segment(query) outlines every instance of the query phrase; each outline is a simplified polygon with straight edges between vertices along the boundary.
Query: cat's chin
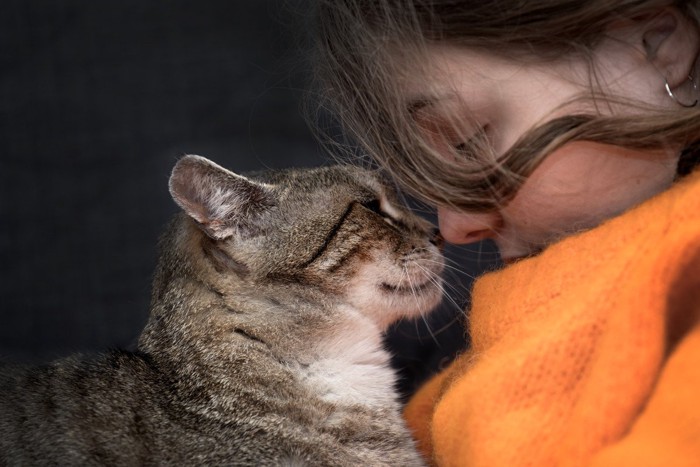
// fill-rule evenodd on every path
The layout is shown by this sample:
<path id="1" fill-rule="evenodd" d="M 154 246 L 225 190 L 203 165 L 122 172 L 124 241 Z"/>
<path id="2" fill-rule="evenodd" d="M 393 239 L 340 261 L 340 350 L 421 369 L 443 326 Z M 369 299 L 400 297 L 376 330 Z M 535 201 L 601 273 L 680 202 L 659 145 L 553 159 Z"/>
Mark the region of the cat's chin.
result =
<path id="1" fill-rule="evenodd" d="M 441 259 L 436 252 L 434 256 L 419 258 L 408 267 L 397 268 L 390 262 L 376 262 L 365 265 L 364 269 L 358 273 L 347 289 L 348 303 L 360 311 L 384 330 L 398 320 L 415 318 L 428 313 L 438 306 L 444 296 L 441 276 L 443 264 Z"/>
<path id="2" fill-rule="evenodd" d="M 436 287 L 435 281 L 428 280 L 421 284 L 399 285 L 395 285 L 384 282 L 380 284 L 380 288 L 384 291 L 389 293 L 404 294 L 411 294 L 409 295 L 421 294 L 425 292 L 432 287 Z"/>
<path id="3" fill-rule="evenodd" d="M 401 319 L 413 319 L 430 312 L 438 306 L 444 296 L 441 282 L 436 279 L 431 279 L 423 283 L 410 286 L 403 285 L 395 286 L 385 283 L 380 284 L 381 293 L 379 293 L 372 309 L 377 314 L 373 317 L 380 322 L 382 327 L 387 327 Z"/>

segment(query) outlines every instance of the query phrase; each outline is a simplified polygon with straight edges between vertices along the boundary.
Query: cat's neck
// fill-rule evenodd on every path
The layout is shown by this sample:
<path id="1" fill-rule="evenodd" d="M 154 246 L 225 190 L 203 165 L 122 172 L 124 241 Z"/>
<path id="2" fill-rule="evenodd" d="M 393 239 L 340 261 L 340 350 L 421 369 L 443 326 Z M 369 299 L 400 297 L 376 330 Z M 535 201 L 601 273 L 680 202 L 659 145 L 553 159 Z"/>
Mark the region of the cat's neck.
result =
<path id="1" fill-rule="evenodd" d="M 342 405 L 365 405 L 389 407 L 396 403 L 394 391 L 387 390 L 396 384 L 394 372 L 390 368 L 390 355 L 383 347 L 380 329 L 376 325 L 352 310 L 343 310 L 342 315 L 351 318 L 335 324 L 330 332 L 320 338 L 314 345 L 315 359 L 300 369 L 301 381 L 315 391 L 325 401 Z"/>
<path id="2" fill-rule="evenodd" d="M 236 378 L 244 379 L 242 363 L 247 366 L 265 366 L 271 384 L 290 384 L 290 379 L 297 380 L 301 389 L 325 402 L 340 406 L 394 407 L 396 403 L 395 393 L 390 389 L 395 387 L 395 376 L 389 365 L 390 356 L 382 345 L 382 332 L 376 324 L 352 309 L 337 309 L 348 305 L 336 305 L 318 312 L 326 318 L 322 323 L 300 323 L 284 333 L 291 338 L 288 343 L 273 329 L 288 327 L 290 323 L 267 323 L 263 326 L 241 323 L 227 330 L 240 329 L 240 333 L 233 331 L 230 336 L 219 335 L 207 343 L 211 336 L 184 334 L 171 339 L 178 344 L 160 353 L 158 360 L 166 359 L 171 370 L 181 375 L 177 379 L 188 387 L 192 384 L 221 389 L 236 372 Z M 231 305 L 213 297 L 207 306 L 212 314 L 232 314 Z M 296 311 L 285 307 L 278 316 L 293 316 Z M 188 287 L 179 285 L 177 295 L 181 297 Z M 255 306 L 260 306 L 261 297 L 256 297 Z M 201 293 L 196 305 L 202 307 Z M 233 324 L 236 315 L 231 315 Z M 188 306 L 185 300 L 181 306 Z"/>

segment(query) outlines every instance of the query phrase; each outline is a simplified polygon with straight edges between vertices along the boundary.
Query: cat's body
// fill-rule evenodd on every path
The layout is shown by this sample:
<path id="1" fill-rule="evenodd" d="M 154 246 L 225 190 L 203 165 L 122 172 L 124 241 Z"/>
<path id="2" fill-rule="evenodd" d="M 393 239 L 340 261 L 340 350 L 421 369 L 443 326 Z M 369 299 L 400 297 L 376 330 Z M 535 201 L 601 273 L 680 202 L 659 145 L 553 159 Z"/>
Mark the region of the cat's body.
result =
<path id="1" fill-rule="evenodd" d="M 381 334 L 390 323 L 403 316 L 415 316 L 432 308 L 439 301 L 442 259 L 424 224 L 393 202 L 390 192 L 370 173 L 350 168 L 330 168 L 266 175 L 256 182 L 236 175 L 200 158 L 189 156 L 178 163 L 171 178 L 171 193 L 185 211 L 171 225 L 161 243 L 162 254 L 154 282 L 150 319 L 140 339 L 138 352 L 113 352 L 90 358 L 73 357 L 38 368 L 3 368 L 0 372 L 0 465 L 154 465 L 422 465 L 401 418 L 387 353 L 382 349 Z"/>

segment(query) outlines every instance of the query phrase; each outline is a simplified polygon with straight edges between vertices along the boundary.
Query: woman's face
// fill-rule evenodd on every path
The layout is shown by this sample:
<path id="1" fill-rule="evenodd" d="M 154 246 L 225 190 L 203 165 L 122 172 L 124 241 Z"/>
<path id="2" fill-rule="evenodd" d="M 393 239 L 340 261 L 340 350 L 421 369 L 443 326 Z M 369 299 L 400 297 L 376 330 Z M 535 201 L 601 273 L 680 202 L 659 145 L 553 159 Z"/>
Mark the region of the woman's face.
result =
<path id="1" fill-rule="evenodd" d="M 590 228 L 669 187 L 675 176 L 679 148 L 670 148 L 666 151 L 644 152 L 590 142 L 572 142 L 561 147 L 546 158 L 507 205 L 492 213 L 472 213 L 458 212 L 445 207 L 438 208 L 440 230 L 447 241 L 460 244 L 491 238 L 495 241 L 504 260 L 509 261 L 538 252 L 546 245 L 565 235 Z M 409 84 L 411 95 L 425 105 L 420 113 L 434 114 L 429 121 L 439 122 L 441 112 L 454 112 L 456 106 L 470 115 L 474 133 L 483 130 L 497 154 L 502 154 L 528 130 L 551 119 L 573 113 L 594 112 L 590 104 L 569 102 L 590 89 L 588 68 L 584 62 L 531 63 L 510 61 L 462 48 L 434 47 L 429 69 L 437 70 L 431 79 Z M 663 76 L 639 53 L 618 42 L 610 41 L 599 48 L 597 80 L 604 90 L 660 107 L 674 106 L 663 89 Z M 600 113 L 619 111 L 603 104 Z M 436 131 L 433 124 L 429 131 Z"/>

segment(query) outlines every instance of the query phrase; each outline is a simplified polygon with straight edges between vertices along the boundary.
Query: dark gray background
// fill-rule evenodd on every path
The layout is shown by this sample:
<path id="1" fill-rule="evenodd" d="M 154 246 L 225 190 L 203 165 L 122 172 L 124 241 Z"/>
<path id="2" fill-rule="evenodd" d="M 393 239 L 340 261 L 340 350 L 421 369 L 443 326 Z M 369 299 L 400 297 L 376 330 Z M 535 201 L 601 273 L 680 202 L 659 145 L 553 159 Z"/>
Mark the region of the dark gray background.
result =
<path id="1" fill-rule="evenodd" d="M 188 153 L 202 154 L 237 172 L 266 167 L 313 166 L 328 163 L 299 111 L 301 91 L 307 84 L 303 45 L 310 30 L 308 1 L 221 0 L 205 1 L 167 0 L 2 0 L 0 8 L 0 357 L 23 361 L 42 361 L 79 351 L 92 351 L 109 347 L 132 347 L 146 319 L 157 236 L 176 208 L 167 191 L 167 176 L 177 158 Z M 396 363 L 408 378 L 405 385 L 409 389 L 464 344 L 463 332 L 452 308 L 434 316 L 430 328 L 438 334 L 433 340 L 422 323 L 403 324 L 388 340 L 400 357 Z M 493 255 L 490 249 L 472 269 L 488 266 Z M 459 281 L 468 282 L 468 277 L 460 272 Z"/>

